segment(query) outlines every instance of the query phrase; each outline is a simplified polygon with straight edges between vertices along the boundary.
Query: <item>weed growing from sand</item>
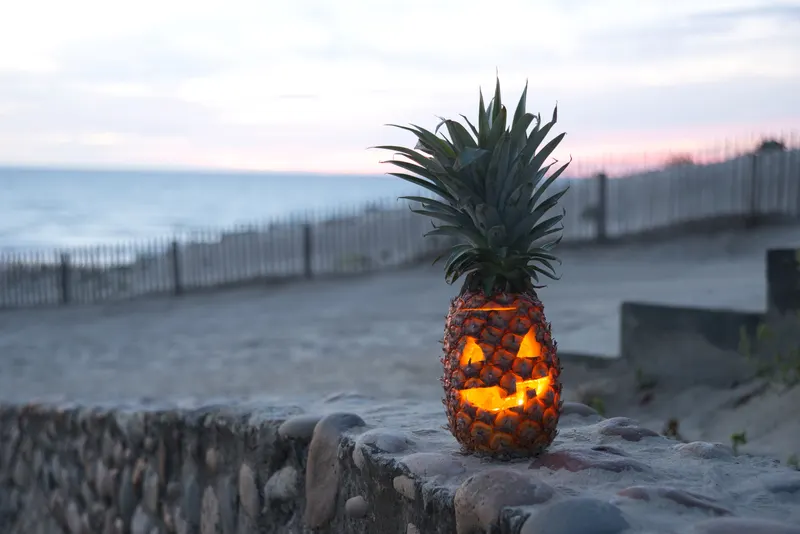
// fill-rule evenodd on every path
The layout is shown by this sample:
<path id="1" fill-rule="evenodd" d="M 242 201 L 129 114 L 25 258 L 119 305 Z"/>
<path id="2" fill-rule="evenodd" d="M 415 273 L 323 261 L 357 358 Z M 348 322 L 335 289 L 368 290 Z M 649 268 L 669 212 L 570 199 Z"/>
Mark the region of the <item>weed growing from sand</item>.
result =
<path id="1" fill-rule="evenodd" d="M 780 328 L 762 323 L 756 329 L 755 340 L 751 339 L 743 326 L 740 330 L 740 336 L 739 351 L 747 360 L 755 365 L 757 376 L 783 385 L 791 388 L 800 383 L 800 341 L 797 335 L 800 330 L 800 312 L 797 313 L 797 321 L 789 325 L 781 325 L 789 328 L 785 332 Z"/>
<path id="2" fill-rule="evenodd" d="M 657 380 L 653 377 L 645 375 L 641 367 L 637 367 L 635 371 L 635 378 L 638 391 L 645 391 L 653 389 L 657 384 Z"/>
<path id="3" fill-rule="evenodd" d="M 586 404 L 598 412 L 601 416 L 605 416 L 605 404 L 603 399 L 599 396 L 595 396 L 588 400 Z"/>
<path id="4" fill-rule="evenodd" d="M 797 454 L 791 454 L 786 461 L 786 465 L 796 470 L 800 470 L 800 459 Z"/>
<path id="5" fill-rule="evenodd" d="M 678 419 L 674 418 L 670 418 L 665 425 L 662 431 L 662 435 L 671 439 L 685 442 L 685 440 L 680 433 L 679 428 L 679 423 Z"/>
<path id="6" fill-rule="evenodd" d="M 739 446 L 747 444 L 746 430 L 741 432 L 732 434 L 730 437 L 732 449 L 734 455 L 738 455 L 739 450 Z"/>

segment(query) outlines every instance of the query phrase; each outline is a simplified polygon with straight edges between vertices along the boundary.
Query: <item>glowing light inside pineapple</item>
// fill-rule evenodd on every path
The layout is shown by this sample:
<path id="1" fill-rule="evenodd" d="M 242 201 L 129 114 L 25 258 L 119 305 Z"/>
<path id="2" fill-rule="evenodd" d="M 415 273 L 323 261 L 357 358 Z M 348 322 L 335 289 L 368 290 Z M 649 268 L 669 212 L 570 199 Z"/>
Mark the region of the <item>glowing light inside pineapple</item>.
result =
<path id="1" fill-rule="evenodd" d="M 548 375 L 537 379 L 521 380 L 516 382 L 516 392 L 509 395 L 506 390 L 498 386 L 465 389 L 460 391 L 461 398 L 472 405 L 488 411 L 498 411 L 524 405 L 528 391 L 534 390 L 537 397 L 545 394 L 551 386 L 551 379 Z M 460 364 L 464 366 L 474 363 L 486 361 L 485 355 L 474 337 L 468 336 L 465 345 L 460 357 Z M 537 358 L 541 356 L 541 346 L 536 339 L 532 327 L 521 341 L 517 358 Z"/>
<path id="2" fill-rule="evenodd" d="M 478 312 L 501 311 L 517 311 L 517 307 L 513 306 L 502 306 L 492 302 L 489 302 L 480 307 L 474 308 L 467 307 L 460 310 L 460 313 L 469 312 Z"/>
<path id="3" fill-rule="evenodd" d="M 460 313 L 468 312 L 485 311 L 515 311 L 518 309 L 515 307 L 504 307 L 488 304 L 478 308 L 461 308 Z"/>

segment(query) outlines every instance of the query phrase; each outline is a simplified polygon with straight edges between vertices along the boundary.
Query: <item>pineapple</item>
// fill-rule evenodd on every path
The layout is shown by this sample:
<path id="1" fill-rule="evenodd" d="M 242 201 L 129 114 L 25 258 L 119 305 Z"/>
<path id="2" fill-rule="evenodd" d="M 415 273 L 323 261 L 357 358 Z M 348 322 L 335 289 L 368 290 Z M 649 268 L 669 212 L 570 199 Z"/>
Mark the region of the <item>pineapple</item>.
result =
<path id="1" fill-rule="evenodd" d="M 417 126 L 394 126 L 412 132 L 418 141 L 415 147 L 379 146 L 402 157 L 388 161 L 401 171 L 388 173 L 430 191 L 438 198 L 402 197 L 418 204 L 412 211 L 440 222 L 427 234 L 456 238 L 444 267 L 446 280 L 450 284 L 464 276 L 460 293 L 452 300 L 445 324 L 443 367 L 444 402 L 450 431 L 466 451 L 492 456 L 509 458 L 534 456 L 545 450 L 555 439 L 561 406 L 560 366 L 555 342 L 536 291 L 540 276 L 558 280 L 551 250 L 560 240 L 564 212 L 551 214 L 566 189 L 545 197 L 547 190 L 569 165 L 569 161 L 546 176 L 555 163 L 544 163 L 566 134 L 560 134 L 541 146 L 557 119 L 557 106 L 550 122 L 542 125 L 540 116 L 526 112 L 527 83 L 509 124 L 498 79 L 494 97 L 486 107 L 481 93 L 476 127 L 463 115 L 466 125 L 445 118 L 433 132 Z M 448 135 L 437 134 L 443 126 Z"/>

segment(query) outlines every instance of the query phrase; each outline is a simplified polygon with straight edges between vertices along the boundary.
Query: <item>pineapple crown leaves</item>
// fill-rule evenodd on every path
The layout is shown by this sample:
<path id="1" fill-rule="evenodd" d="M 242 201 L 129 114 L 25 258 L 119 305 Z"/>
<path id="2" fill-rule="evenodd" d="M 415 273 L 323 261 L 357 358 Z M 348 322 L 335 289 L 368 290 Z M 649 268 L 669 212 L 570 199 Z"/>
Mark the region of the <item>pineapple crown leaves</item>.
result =
<path id="1" fill-rule="evenodd" d="M 565 136 L 563 132 L 544 144 L 544 141 L 557 121 L 557 105 L 549 122 L 542 124 L 541 115 L 527 112 L 527 82 L 510 121 L 507 109 L 503 104 L 499 78 L 493 96 L 487 107 L 481 90 L 479 97 L 477 126 L 462 114 L 464 123 L 442 117 L 433 131 L 412 124 L 408 126 L 389 125 L 412 133 L 417 139 L 415 148 L 391 145 L 373 147 L 394 152 L 397 157 L 385 162 L 397 167 L 397 171 L 388 173 L 433 193 L 435 198 L 416 196 L 400 197 L 418 204 L 410 210 L 439 222 L 426 236 L 434 235 L 454 237 L 460 242 L 451 248 L 445 267 L 447 283 L 453 283 L 462 276 L 479 279 L 486 294 L 499 287 L 520 288 L 542 276 L 558 280 L 553 263 L 561 263 L 549 251 L 560 242 L 564 212 L 551 215 L 567 188 L 548 195 L 552 186 L 572 160 L 554 169 L 557 161 L 545 163 Z"/>

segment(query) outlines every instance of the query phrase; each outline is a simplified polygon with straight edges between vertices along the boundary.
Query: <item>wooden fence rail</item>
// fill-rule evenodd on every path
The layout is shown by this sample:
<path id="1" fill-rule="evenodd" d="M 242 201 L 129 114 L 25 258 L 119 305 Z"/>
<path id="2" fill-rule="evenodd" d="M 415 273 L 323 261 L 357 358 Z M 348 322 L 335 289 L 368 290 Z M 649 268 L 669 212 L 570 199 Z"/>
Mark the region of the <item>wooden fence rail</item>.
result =
<path id="1" fill-rule="evenodd" d="M 431 227 L 430 219 L 410 213 L 408 206 L 393 199 L 358 208 L 334 210 L 328 213 L 282 219 L 220 231 L 194 232 L 160 240 L 45 252 L 39 251 L 0 253 L 0 308 L 99 302 L 159 294 L 182 294 L 203 289 L 380 270 L 415 263 L 444 249 L 449 242 L 440 238 L 421 238 Z M 800 218 L 800 149 L 745 155 L 728 161 L 706 165 L 686 165 L 616 178 L 604 176 L 569 181 L 570 190 L 562 199 L 566 210 L 564 242 L 604 241 L 711 220 L 741 221 L 752 226 L 765 217 Z"/>

